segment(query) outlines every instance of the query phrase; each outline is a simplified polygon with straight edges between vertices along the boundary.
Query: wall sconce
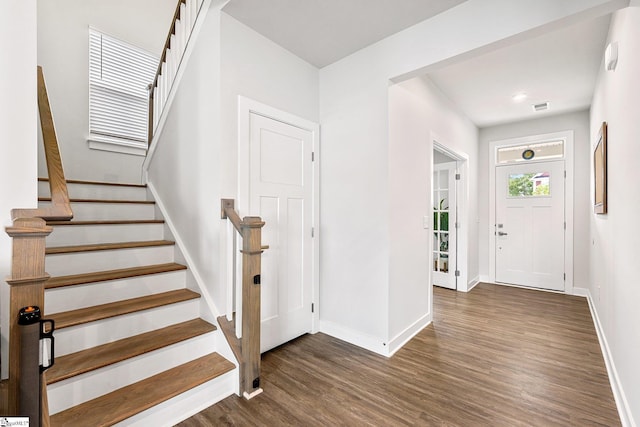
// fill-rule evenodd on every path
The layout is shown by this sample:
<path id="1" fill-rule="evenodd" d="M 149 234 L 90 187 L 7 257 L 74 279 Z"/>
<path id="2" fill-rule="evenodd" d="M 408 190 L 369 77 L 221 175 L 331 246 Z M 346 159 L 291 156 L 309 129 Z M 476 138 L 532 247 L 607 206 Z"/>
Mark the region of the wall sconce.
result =
<path id="1" fill-rule="evenodd" d="M 618 42 L 612 42 L 607 45 L 605 52 L 605 71 L 611 71 L 615 70 L 617 64 L 618 56 Z"/>

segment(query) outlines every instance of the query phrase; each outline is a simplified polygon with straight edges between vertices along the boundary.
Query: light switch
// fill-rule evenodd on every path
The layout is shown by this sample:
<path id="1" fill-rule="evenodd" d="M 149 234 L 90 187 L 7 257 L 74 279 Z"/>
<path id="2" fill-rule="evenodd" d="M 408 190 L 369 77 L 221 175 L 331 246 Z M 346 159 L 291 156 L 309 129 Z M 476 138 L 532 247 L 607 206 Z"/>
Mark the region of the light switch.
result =
<path id="1" fill-rule="evenodd" d="M 427 215 L 426 215 L 424 216 L 423 217 L 423 228 L 425 229 L 429 229 L 430 227 L 430 222 L 431 218 Z"/>

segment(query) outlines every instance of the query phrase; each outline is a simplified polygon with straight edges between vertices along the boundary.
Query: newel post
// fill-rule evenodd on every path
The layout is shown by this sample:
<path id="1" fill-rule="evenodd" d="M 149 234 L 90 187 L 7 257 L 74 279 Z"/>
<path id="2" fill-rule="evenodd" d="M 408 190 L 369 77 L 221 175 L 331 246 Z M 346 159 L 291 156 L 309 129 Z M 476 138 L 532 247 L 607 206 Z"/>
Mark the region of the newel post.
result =
<path id="1" fill-rule="evenodd" d="M 261 279 L 261 255 L 262 251 L 261 240 L 261 229 L 265 224 L 260 217 L 245 217 L 241 224 L 243 240 L 242 305 L 242 354 L 244 366 L 241 380 L 244 397 L 248 399 L 262 392 L 260 385 L 260 371 L 261 355 L 260 351 L 261 293 L 260 287 Z"/>
<path id="2" fill-rule="evenodd" d="M 44 283 L 49 279 L 49 275 L 45 273 L 45 239 L 53 230 L 40 218 L 16 218 L 11 227 L 6 227 L 7 234 L 13 238 L 12 268 L 10 277 L 6 279 L 10 287 L 9 330 L 9 412 L 18 416 L 20 387 L 20 333 L 18 325 L 18 315 L 20 308 L 28 306 L 39 306 L 44 313 Z"/>

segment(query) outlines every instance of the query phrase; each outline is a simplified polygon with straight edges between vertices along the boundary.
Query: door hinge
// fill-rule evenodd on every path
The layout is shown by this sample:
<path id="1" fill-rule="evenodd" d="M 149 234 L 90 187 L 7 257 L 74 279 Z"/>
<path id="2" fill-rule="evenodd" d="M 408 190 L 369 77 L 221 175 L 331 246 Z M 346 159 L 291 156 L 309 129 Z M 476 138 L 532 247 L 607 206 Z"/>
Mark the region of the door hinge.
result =
<path id="1" fill-rule="evenodd" d="M 564 178 L 568 177 L 567 176 L 567 173 L 565 169 L 564 174 Z"/>
<path id="2" fill-rule="evenodd" d="M 566 273 L 563 273 L 563 280 L 566 281 Z"/>
<path id="3" fill-rule="evenodd" d="M 459 277 L 460 275 L 460 270 L 455 270 L 455 277 Z"/>
<path id="4" fill-rule="evenodd" d="M 458 229 L 459 227 L 460 229 L 460 224 L 459 222 L 455 222 L 454 224 L 454 228 Z"/>
<path id="5" fill-rule="evenodd" d="M 566 222 L 564 222 L 564 230 L 566 230 L 567 226 Z"/>
<path id="6" fill-rule="evenodd" d="M 314 162 L 315 160 L 315 152 L 311 152 L 311 161 Z"/>
<path id="7" fill-rule="evenodd" d="M 460 180 L 461 178 L 461 177 L 460 173 L 456 173 L 455 176 L 455 180 Z"/>
<path id="8" fill-rule="evenodd" d="M 314 303 L 312 303 L 311 306 L 311 312 L 314 313 Z"/>
<path id="9" fill-rule="evenodd" d="M 311 229 L 311 237 L 314 238 L 315 230 L 313 226 Z"/>

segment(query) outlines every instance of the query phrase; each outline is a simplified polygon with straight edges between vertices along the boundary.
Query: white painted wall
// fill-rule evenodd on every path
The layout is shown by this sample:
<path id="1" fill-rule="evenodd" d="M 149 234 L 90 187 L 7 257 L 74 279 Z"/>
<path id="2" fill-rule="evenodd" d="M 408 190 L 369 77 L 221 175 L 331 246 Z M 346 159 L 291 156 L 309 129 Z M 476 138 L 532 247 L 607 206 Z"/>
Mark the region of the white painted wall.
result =
<path id="1" fill-rule="evenodd" d="M 226 225 L 220 218 L 220 198 L 237 198 L 238 94 L 316 122 L 318 121 L 318 73 L 317 69 L 212 6 L 202 28 L 154 155 L 149 166 L 149 181 L 157 191 L 173 225 L 193 263 L 192 268 L 197 274 L 218 308 L 224 307 L 225 247 L 224 233 Z"/>
<path id="2" fill-rule="evenodd" d="M 429 68 L 460 55 L 477 54 L 578 19 L 599 15 L 626 3 L 620 0 L 569 0 L 561 2 L 550 0 L 523 0 L 516 3 L 508 0 L 470 0 L 454 8 L 372 45 L 320 70 L 320 121 L 322 128 L 321 201 L 321 329 L 381 353 L 387 353 L 385 344 L 389 338 L 389 291 L 398 284 L 391 282 L 392 249 L 400 237 L 391 230 L 392 190 L 399 177 L 391 176 L 399 171 L 390 167 L 388 88 L 390 79 L 401 80 L 425 73 Z"/>
<path id="3" fill-rule="evenodd" d="M 490 243 L 489 239 L 493 232 L 493 227 L 489 223 L 489 202 L 490 142 L 570 130 L 574 131 L 574 237 L 573 241 L 574 255 L 574 288 L 587 288 L 589 281 L 589 241 L 587 231 L 589 227 L 589 173 L 591 158 L 590 150 L 589 115 L 588 111 L 583 111 L 501 125 L 480 129 L 479 137 L 480 143 L 478 150 L 479 162 L 478 189 L 479 211 L 479 260 L 480 276 L 482 280 L 489 280 L 489 253 Z"/>
<path id="4" fill-rule="evenodd" d="M 0 139 L 2 154 L 0 158 L 0 219 L 2 228 L 0 235 L 0 310 L 2 378 L 8 378 L 9 288 L 3 278 L 10 276 L 11 266 L 12 241 L 4 231 L 4 227 L 12 225 L 10 211 L 15 208 L 35 208 L 37 203 L 37 91 L 36 68 L 37 46 L 37 17 L 35 0 L 7 0 L 2 3 L 3 11 L 0 15 L 0 51 L 3 57 L 3 64 L 0 68 Z"/>
<path id="5" fill-rule="evenodd" d="M 616 70 L 607 72 L 602 69 L 598 78 L 591 110 L 590 141 L 594 148 L 600 124 L 605 120 L 609 125 L 608 164 L 608 215 L 590 214 L 591 233 L 590 256 L 591 273 L 590 282 L 590 294 L 606 339 L 620 386 L 620 394 L 626 396 L 628 412 L 622 411 L 631 426 L 640 421 L 640 332 L 640 311 L 637 306 L 640 301 L 640 289 L 638 282 L 640 271 L 638 242 L 640 238 L 640 224 L 637 219 L 640 208 L 640 188 L 637 184 L 638 178 L 638 162 L 635 155 L 640 139 L 640 128 L 637 121 L 640 116 L 640 105 L 637 98 L 640 93 L 640 59 L 637 54 L 640 50 L 640 1 L 633 6 L 613 14 L 608 41 L 618 41 L 619 57 Z M 591 198 L 589 211 L 593 212 Z"/>
<path id="6" fill-rule="evenodd" d="M 431 255 L 429 251 L 429 243 L 432 238 L 432 229 L 423 229 L 423 216 L 427 216 L 431 228 L 433 207 L 431 203 L 433 136 L 438 135 L 438 141 L 457 151 L 466 153 L 470 157 L 468 173 L 471 197 L 469 201 L 469 227 L 458 232 L 468 234 L 469 250 L 462 258 L 470 260 L 467 274 L 469 278 L 477 277 L 477 188 L 477 144 L 478 138 L 476 126 L 447 99 L 427 77 L 413 79 L 390 87 L 389 96 L 390 135 L 389 140 L 390 217 L 389 304 L 389 336 L 393 346 L 397 337 L 405 337 L 410 330 L 415 332 L 413 325 L 423 324 L 421 320 L 431 320 Z"/>
<path id="7" fill-rule="evenodd" d="M 89 133 L 88 102 L 88 27 L 92 26 L 103 32 L 159 55 L 163 47 L 176 4 L 176 0 L 54 0 L 38 0 L 38 62 L 43 68 L 63 161 L 67 178 L 136 183 L 141 182 L 141 167 L 144 157 L 89 149 L 87 138 Z M 46 176 L 46 167 L 41 147 L 40 152 L 39 176 Z"/>

